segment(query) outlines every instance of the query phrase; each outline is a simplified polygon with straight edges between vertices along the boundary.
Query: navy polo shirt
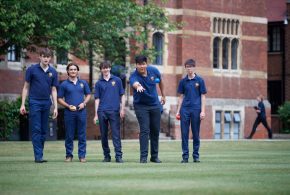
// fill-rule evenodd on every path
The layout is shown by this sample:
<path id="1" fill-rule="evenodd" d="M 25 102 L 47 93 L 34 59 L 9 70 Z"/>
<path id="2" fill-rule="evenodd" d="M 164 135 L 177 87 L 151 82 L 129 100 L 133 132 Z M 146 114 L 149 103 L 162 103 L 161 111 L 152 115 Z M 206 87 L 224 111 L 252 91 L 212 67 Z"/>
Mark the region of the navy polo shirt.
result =
<path id="1" fill-rule="evenodd" d="M 129 79 L 130 80 L 130 84 L 132 87 L 135 82 L 139 82 L 145 89 L 145 91 L 141 92 L 137 92 L 136 88 L 135 90 L 134 88 L 133 95 L 133 102 L 135 106 L 150 106 L 154 107 L 156 106 L 160 107 L 160 104 L 156 87 L 155 79 L 157 78 L 161 80 L 161 75 L 158 69 L 152 66 L 147 66 L 147 76 L 145 77 L 138 73 L 137 69 L 132 73 Z"/>
<path id="2" fill-rule="evenodd" d="M 201 77 L 196 74 L 195 73 L 195 77 L 193 79 L 189 79 L 188 76 L 184 77 L 179 83 L 178 90 L 176 91 L 180 94 L 183 94 L 184 98 L 183 97 L 182 107 L 193 109 L 201 109 L 201 95 L 207 93 L 206 87 L 204 81 Z"/>
<path id="3" fill-rule="evenodd" d="M 121 96 L 125 93 L 123 88 L 121 79 L 111 74 L 111 75 L 108 81 L 106 81 L 103 77 L 98 80 L 95 85 L 95 99 L 100 99 L 98 110 L 99 111 L 119 111 L 120 109 Z"/>
<path id="4" fill-rule="evenodd" d="M 258 113 L 258 116 L 265 118 L 266 116 L 265 107 L 263 102 L 261 100 L 258 104 L 258 107 L 260 111 L 260 113 Z"/>
<path id="5" fill-rule="evenodd" d="M 25 80 L 30 84 L 29 93 L 29 98 L 32 99 L 41 100 L 45 100 L 50 99 L 51 91 L 52 86 L 58 87 L 58 77 L 57 72 L 54 68 L 49 65 L 47 70 L 46 72 L 41 68 L 40 64 L 36 64 L 29 67 L 26 72 Z"/>
<path id="6" fill-rule="evenodd" d="M 91 93 L 87 82 L 84 80 L 82 80 L 78 79 L 75 85 L 71 80 L 70 82 L 69 78 L 61 83 L 59 88 L 58 91 L 58 98 L 64 98 L 67 104 L 77 106 L 83 102 L 84 102 L 84 95 L 87 95 Z"/>

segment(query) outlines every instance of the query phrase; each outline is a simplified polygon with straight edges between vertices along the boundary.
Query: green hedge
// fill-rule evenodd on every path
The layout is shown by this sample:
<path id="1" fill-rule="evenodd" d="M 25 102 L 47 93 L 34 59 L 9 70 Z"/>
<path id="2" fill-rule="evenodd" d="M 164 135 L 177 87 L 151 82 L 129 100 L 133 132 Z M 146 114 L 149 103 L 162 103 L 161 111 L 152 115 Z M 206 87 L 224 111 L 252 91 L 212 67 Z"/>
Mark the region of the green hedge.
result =
<path id="1" fill-rule="evenodd" d="M 8 139 L 12 133 L 15 128 L 19 128 L 19 111 L 21 104 L 21 98 L 18 98 L 18 99 L 14 101 L 2 100 L 0 102 L 0 140 L 8 140 Z"/>

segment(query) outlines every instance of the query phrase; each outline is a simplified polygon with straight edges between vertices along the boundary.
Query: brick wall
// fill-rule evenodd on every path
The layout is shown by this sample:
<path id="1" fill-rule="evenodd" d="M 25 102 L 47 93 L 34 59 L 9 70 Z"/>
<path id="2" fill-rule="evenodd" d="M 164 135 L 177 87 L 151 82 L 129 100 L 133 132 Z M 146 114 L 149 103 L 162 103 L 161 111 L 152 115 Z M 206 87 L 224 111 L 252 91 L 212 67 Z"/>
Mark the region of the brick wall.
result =
<path id="1" fill-rule="evenodd" d="M 8 70 L 0 69 L 0 79 L 1 77 L 0 93 L 3 94 L 7 93 L 14 94 L 21 94 L 23 88 L 24 82 L 24 73 L 21 71 Z"/>

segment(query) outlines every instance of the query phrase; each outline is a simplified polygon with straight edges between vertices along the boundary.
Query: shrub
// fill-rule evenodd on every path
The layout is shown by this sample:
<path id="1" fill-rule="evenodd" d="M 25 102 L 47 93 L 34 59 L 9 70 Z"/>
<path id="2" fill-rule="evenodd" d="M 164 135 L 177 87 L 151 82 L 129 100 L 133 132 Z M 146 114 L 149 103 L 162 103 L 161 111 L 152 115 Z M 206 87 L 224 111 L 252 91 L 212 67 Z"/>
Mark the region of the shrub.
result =
<path id="1" fill-rule="evenodd" d="M 290 133 L 290 101 L 286 101 L 283 105 L 278 108 L 278 113 L 279 117 L 281 120 L 283 124 L 283 127 L 282 132 L 286 133 Z"/>
<path id="2" fill-rule="evenodd" d="M 21 105 L 21 98 L 18 98 L 18 99 L 14 101 L 2 100 L 0 102 L 0 140 L 7 140 L 12 133 L 15 128 L 19 127 L 19 109 Z"/>

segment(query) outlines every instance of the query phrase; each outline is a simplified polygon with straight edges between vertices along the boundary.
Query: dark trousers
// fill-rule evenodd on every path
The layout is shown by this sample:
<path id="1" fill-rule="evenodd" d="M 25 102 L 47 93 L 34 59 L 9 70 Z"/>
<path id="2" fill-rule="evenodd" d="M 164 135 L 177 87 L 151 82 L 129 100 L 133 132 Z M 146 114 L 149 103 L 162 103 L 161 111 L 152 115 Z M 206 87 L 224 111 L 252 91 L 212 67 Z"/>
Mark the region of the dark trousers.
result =
<path id="1" fill-rule="evenodd" d="M 35 160 L 38 161 L 43 159 L 43 152 L 45 140 L 46 138 L 46 134 L 48 130 L 48 121 L 50 110 L 51 103 L 50 99 L 48 100 L 34 100 L 30 99 L 29 102 L 29 125 L 32 135 L 32 141 L 34 153 Z"/>
<path id="2" fill-rule="evenodd" d="M 75 131 L 77 131 L 78 137 L 78 157 L 81 158 L 85 158 L 86 154 L 86 120 L 87 116 L 86 111 L 85 109 L 81 109 L 83 110 L 73 112 L 68 110 L 65 110 L 64 117 L 66 134 L 65 141 L 66 153 L 66 157 L 73 157 L 73 142 L 75 134 Z"/>
<path id="3" fill-rule="evenodd" d="M 182 153 L 183 151 L 182 158 L 184 159 L 188 159 L 189 157 L 189 149 L 188 145 L 189 135 L 189 127 L 191 123 L 191 128 L 193 139 L 193 151 L 192 155 L 194 159 L 198 159 L 199 158 L 200 138 L 199 134 L 200 132 L 200 114 L 201 110 L 197 110 L 191 109 L 181 108 L 181 112 L 180 113 L 181 117 L 180 121 L 181 125 L 182 143 Z"/>
<path id="4" fill-rule="evenodd" d="M 158 158 L 158 152 L 159 138 L 160 126 L 161 114 L 159 106 L 158 108 L 135 108 L 135 113 L 139 124 L 140 132 L 139 136 L 140 148 L 140 159 L 147 159 L 148 155 L 148 146 L 149 140 L 150 138 L 151 155 L 151 159 L 155 159 Z"/>
<path id="5" fill-rule="evenodd" d="M 110 154 L 110 150 L 108 140 L 108 138 L 109 124 L 112 132 L 112 139 L 114 147 L 115 153 L 115 159 L 122 158 L 122 150 L 120 134 L 120 112 L 118 111 L 100 111 L 99 113 L 98 111 L 99 126 L 100 124 L 101 139 L 104 157 L 107 158 L 111 158 Z"/>
<path id="6" fill-rule="evenodd" d="M 267 129 L 268 133 L 268 138 L 271 139 L 272 137 L 272 131 L 268 125 L 266 119 L 266 117 L 262 117 L 258 116 L 255 121 L 253 125 L 251 133 L 249 137 L 250 138 L 252 138 L 256 131 L 257 126 L 258 126 L 261 122 L 266 129 Z"/>

